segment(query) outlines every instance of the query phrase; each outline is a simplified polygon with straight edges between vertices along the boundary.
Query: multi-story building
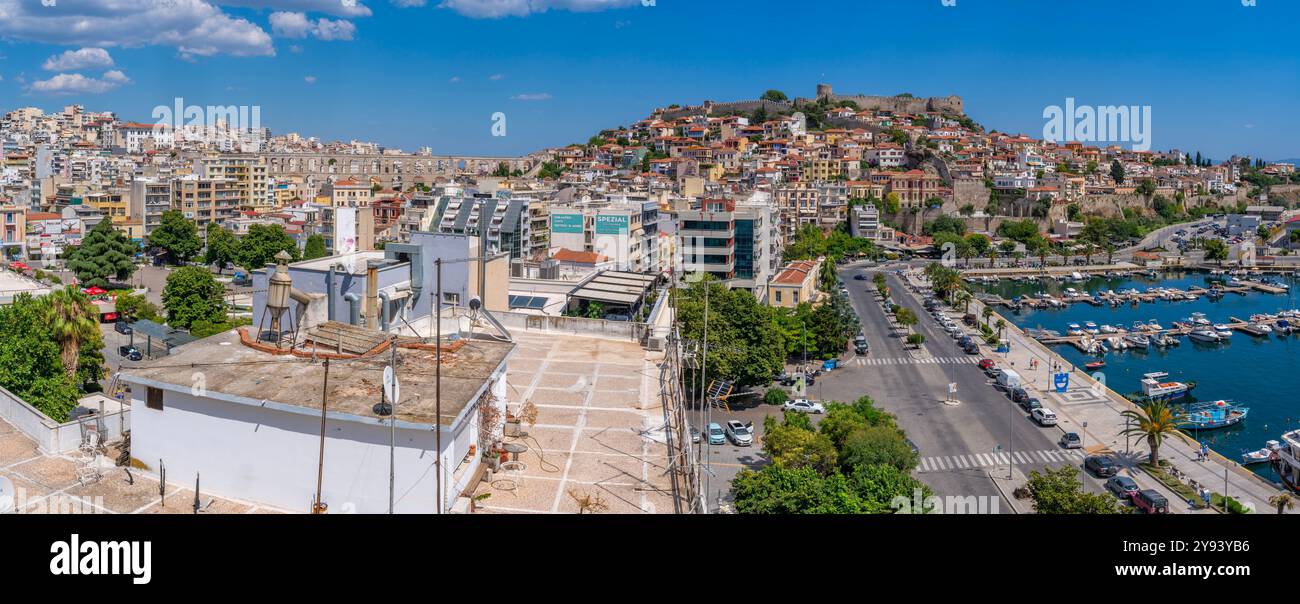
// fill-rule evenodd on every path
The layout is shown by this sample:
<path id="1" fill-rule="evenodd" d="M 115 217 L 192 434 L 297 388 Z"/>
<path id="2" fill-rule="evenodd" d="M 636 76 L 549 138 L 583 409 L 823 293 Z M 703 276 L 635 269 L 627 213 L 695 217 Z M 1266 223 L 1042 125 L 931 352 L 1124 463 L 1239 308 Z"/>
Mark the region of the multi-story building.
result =
<path id="1" fill-rule="evenodd" d="M 334 207 L 369 207 L 373 197 L 371 184 L 352 179 L 342 179 L 322 185 L 320 196 L 325 199 L 325 203 Z"/>
<path id="2" fill-rule="evenodd" d="M 600 207 L 551 207 L 550 212 L 550 249 L 568 249 L 574 251 L 595 252 L 612 260 L 623 270 L 637 272 L 658 271 L 658 267 L 648 265 L 644 246 L 646 242 L 643 219 L 643 208 L 641 204 L 620 204 L 616 206 Z"/>
<path id="3" fill-rule="evenodd" d="M 889 174 L 888 192 L 898 193 L 902 207 L 920 207 L 931 198 L 940 196 L 940 186 L 942 179 L 937 175 L 927 173 L 921 170 L 913 170 L 906 172 Z"/>
<path id="4" fill-rule="evenodd" d="M 112 222 L 116 224 L 127 220 L 129 213 L 129 196 L 125 189 L 111 188 L 106 190 L 87 192 L 82 199 L 83 204 L 98 210 Z"/>
<path id="5" fill-rule="evenodd" d="M 824 258 L 816 261 L 806 260 L 789 263 L 776 274 L 769 283 L 766 300 L 768 305 L 776 307 L 792 308 L 806 302 L 814 302 L 817 296 L 816 283 Z"/>
<path id="6" fill-rule="evenodd" d="M 26 224 L 27 206 L 6 206 L 0 207 L 0 245 L 3 249 L 4 257 L 21 257 L 25 255 L 27 245 Z"/>
<path id="7" fill-rule="evenodd" d="M 476 236 L 485 235 L 488 251 L 509 253 L 511 259 L 531 257 L 531 222 L 528 217 L 529 200 L 481 195 L 472 198 L 448 197 L 440 200 L 431 228 L 438 233 Z"/>
<path id="8" fill-rule="evenodd" d="M 268 179 L 265 159 L 259 156 L 229 155 L 224 154 L 203 157 L 201 161 L 201 177 L 207 179 L 224 179 L 233 183 L 241 191 L 240 209 L 259 211 L 264 211 L 275 207 L 275 196 Z"/>
<path id="9" fill-rule="evenodd" d="M 704 272 L 712 275 L 725 283 L 729 288 L 750 290 L 760 301 L 766 299 L 768 282 L 779 266 L 780 238 L 778 219 L 779 214 L 775 206 L 765 200 L 739 202 L 727 199 L 704 199 L 695 204 L 683 202 L 677 211 L 677 247 L 682 257 L 682 273 Z"/>
<path id="10" fill-rule="evenodd" d="M 210 222 L 220 224 L 238 214 L 247 189 L 235 181 L 224 178 L 208 179 L 190 175 L 172 181 L 172 207 L 183 212 L 186 218 L 193 220 L 202 232 Z"/>
<path id="11" fill-rule="evenodd" d="M 172 183 L 168 181 L 162 181 L 145 178 L 141 178 L 132 182 L 130 190 L 129 203 L 129 215 L 132 220 L 137 220 L 141 222 L 146 236 L 160 224 L 162 214 L 172 209 Z"/>

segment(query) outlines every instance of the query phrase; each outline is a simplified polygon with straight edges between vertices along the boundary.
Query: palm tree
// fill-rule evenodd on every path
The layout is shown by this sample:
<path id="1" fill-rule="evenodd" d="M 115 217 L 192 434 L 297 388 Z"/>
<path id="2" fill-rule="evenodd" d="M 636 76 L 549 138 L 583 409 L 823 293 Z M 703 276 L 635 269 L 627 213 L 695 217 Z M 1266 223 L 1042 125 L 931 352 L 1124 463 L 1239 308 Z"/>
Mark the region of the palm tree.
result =
<path id="1" fill-rule="evenodd" d="M 990 268 L 994 268 L 998 254 L 997 248 L 990 246 L 987 252 L 988 257 L 990 262 Z"/>
<path id="2" fill-rule="evenodd" d="M 45 297 L 45 321 L 51 328 L 61 347 L 61 357 L 65 371 L 71 379 L 76 377 L 80 348 L 82 343 L 93 339 L 98 333 L 97 312 L 87 296 L 70 285 L 62 289 L 55 290 Z"/>
<path id="3" fill-rule="evenodd" d="M 964 289 L 959 289 L 954 294 L 954 304 L 958 304 L 962 306 L 963 310 L 963 314 L 967 313 L 970 301 L 971 301 L 972 297 L 970 293 Z"/>
<path id="4" fill-rule="evenodd" d="M 1295 505 L 1295 498 L 1291 495 L 1287 493 L 1281 493 L 1270 498 L 1268 503 L 1276 508 L 1279 515 L 1284 514 L 1286 510 L 1293 509 Z"/>
<path id="5" fill-rule="evenodd" d="M 1150 451 L 1150 464 L 1159 465 L 1159 448 L 1167 435 L 1174 435 L 1180 438 L 1187 439 L 1178 429 L 1178 425 L 1183 421 L 1185 416 L 1165 401 L 1155 400 L 1142 405 L 1140 410 L 1127 410 L 1122 413 L 1130 427 L 1120 432 L 1121 435 L 1134 435 L 1146 438 Z"/>
<path id="6" fill-rule="evenodd" d="M 1107 254 L 1107 264 L 1109 265 L 1113 264 L 1113 257 L 1116 250 L 1116 247 L 1113 242 L 1107 241 L 1105 246 L 1105 250 Z"/>
<path id="7" fill-rule="evenodd" d="M 982 311 L 982 315 L 984 319 L 985 325 L 988 326 L 990 318 L 994 313 L 993 309 L 986 305 Z"/>
<path id="8" fill-rule="evenodd" d="M 996 322 L 995 326 L 998 331 L 999 336 L 999 340 L 1001 340 L 1003 335 L 1004 330 L 1006 326 L 1004 319 L 1000 319 Z"/>

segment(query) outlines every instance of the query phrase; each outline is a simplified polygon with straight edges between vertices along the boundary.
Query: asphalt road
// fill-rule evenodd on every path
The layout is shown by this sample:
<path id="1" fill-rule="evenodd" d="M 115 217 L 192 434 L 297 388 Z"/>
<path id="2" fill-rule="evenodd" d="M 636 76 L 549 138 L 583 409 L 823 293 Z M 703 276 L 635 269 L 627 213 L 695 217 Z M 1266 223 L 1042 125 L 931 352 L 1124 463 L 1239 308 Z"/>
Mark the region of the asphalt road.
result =
<path id="1" fill-rule="evenodd" d="M 916 330 L 926 336 L 925 349 L 934 360 L 919 361 L 912 356 L 903 340 L 895 334 L 879 301 L 871 276 L 877 269 L 866 269 L 867 281 L 852 279 L 865 269 L 855 264 L 840 269 L 871 348 L 865 359 L 849 359 L 844 367 L 821 378 L 812 390 L 824 400 L 852 400 L 863 394 L 871 396 L 879 406 L 896 415 L 899 423 L 920 451 L 922 466 L 915 475 L 941 496 L 1002 496 L 987 474 L 991 471 L 1005 475 L 1009 466 L 1001 454 L 1009 453 L 1017 469 L 1025 474 L 1049 466 L 1074 465 L 1081 468 L 1082 454 L 1063 451 L 1058 444 L 1063 431 L 1055 427 L 1039 427 L 980 370 L 974 360 L 992 355 L 983 347 L 980 355 L 965 355 L 915 298 L 905 292 L 902 280 L 890 272 L 887 277 L 894 302 L 913 309 L 921 319 Z M 1081 472 L 1081 476 L 1090 491 L 1100 492 L 1102 482 Z M 956 404 L 946 404 L 948 383 L 957 383 Z M 1009 511 L 1011 506 L 1003 502 L 999 509 Z"/>

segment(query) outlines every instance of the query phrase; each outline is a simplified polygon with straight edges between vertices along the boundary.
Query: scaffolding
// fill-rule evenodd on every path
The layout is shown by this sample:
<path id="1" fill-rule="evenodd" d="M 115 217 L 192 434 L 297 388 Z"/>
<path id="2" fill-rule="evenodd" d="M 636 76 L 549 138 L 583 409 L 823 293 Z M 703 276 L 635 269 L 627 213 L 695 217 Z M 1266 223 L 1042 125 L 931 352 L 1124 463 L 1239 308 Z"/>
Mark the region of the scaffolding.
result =
<path id="1" fill-rule="evenodd" d="M 659 382 L 661 399 L 665 416 L 669 466 L 675 513 L 688 513 L 705 512 L 699 486 L 700 472 L 699 461 L 693 451 L 691 431 L 687 417 L 687 396 L 683 385 L 685 377 L 682 364 L 682 341 L 678 329 L 675 324 L 667 339 L 664 358 L 660 365 Z"/>

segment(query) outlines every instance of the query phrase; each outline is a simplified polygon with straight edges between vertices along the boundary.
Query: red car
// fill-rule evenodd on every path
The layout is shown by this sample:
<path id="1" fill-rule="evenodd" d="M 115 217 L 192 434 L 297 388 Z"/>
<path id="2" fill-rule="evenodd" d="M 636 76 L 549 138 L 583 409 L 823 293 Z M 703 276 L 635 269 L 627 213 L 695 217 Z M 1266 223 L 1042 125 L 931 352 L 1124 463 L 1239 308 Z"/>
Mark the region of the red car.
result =
<path id="1" fill-rule="evenodd" d="M 979 367 L 981 370 L 988 371 L 993 369 L 997 366 L 994 360 L 988 358 L 984 358 L 979 361 Z"/>

